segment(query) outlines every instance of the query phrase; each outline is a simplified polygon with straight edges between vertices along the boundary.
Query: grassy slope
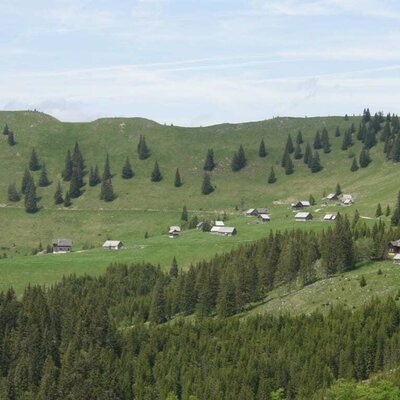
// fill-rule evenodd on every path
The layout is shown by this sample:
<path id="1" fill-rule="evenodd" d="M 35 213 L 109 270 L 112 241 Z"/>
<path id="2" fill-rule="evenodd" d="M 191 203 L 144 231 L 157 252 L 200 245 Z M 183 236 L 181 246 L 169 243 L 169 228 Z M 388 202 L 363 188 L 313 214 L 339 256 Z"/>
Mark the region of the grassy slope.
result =
<path id="1" fill-rule="evenodd" d="M 0 232 L 0 252 L 10 253 L 14 258 L 0 261 L 2 287 L 14 284 L 21 288 L 29 281 L 50 283 L 71 272 L 94 273 L 102 271 L 110 261 L 126 261 L 149 260 L 167 266 L 175 254 L 182 265 L 229 249 L 238 243 L 265 236 L 269 229 L 285 229 L 294 226 L 287 203 L 297 198 L 307 199 L 310 193 L 319 200 L 324 192 L 332 191 L 339 180 L 344 191 L 353 193 L 357 199 L 357 207 L 363 215 L 373 216 L 378 201 L 385 205 L 394 201 L 397 191 L 396 181 L 398 166 L 384 161 L 381 144 L 371 151 L 372 163 L 367 169 L 350 174 L 348 153 L 340 150 L 342 138 L 334 138 L 334 129 L 339 125 L 342 131 L 353 122 L 358 126 L 359 118 L 354 117 L 347 121 L 340 117 L 314 118 L 282 118 L 248 124 L 226 124 L 204 128 L 184 128 L 159 125 L 145 119 L 104 119 L 89 123 L 62 123 L 44 114 L 33 112 L 0 112 L 0 127 L 7 123 L 16 135 L 17 145 L 9 148 L 4 137 L 0 137 L 0 222 L 3 228 Z M 101 171 L 107 151 L 110 155 L 112 172 L 116 173 L 113 182 L 118 197 L 113 203 L 105 203 L 98 200 L 100 188 L 85 187 L 85 192 L 68 211 L 52 205 L 55 184 L 60 177 L 67 148 L 72 148 L 76 140 L 79 144 L 88 167 L 98 163 Z M 302 130 L 304 139 L 312 142 L 315 132 L 326 124 L 329 133 L 333 151 L 327 155 L 320 153 L 324 171 L 312 175 L 301 161 L 295 161 L 295 174 L 286 177 L 279 164 L 287 134 L 291 133 L 294 140 L 298 129 Z M 36 215 L 27 215 L 22 208 L 22 202 L 16 205 L 7 203 L 7 185 L 14 180 L 20 184 L 23 171 L 28 161 L 32 147 L 37 149 L 41 160 L 46 163 L 52 186 L 38 190 L 44 209 Z M 177 224 L 183 204 L 187 204 L 189 209 L 210 216 L 227 211 L 231 216 L 233 225 L 238 226 L 239 235 L 235 238 L 217 238 L 197 232 L 185 232 L 179 240 L 172 242 L 162 235 L 170 224 Z M 23 257 L 41 242 L 45 245 L 54 237 L 69 237 L 73 239 L 75 251 L 91 245 L 97 247 L 107 238 L 122 239 L 129 248 L 125 251 L 106 255 L 99 249 L 65 256 Z M 209 146 L 213 148 L 218 166 L 211 176 L 217 190 L 209 196 L 199 195 L 203 172 L 202 167 L 206 151 Z M 245 208 L 255 206 L 269 206 L 272 210 L 273 222 L 267 226 L 256 225 L 233 210 L 242 200 Z M 237 173 L 230 172 L 230 159 L 240 144 L 244 145 L 249 166 Z M 148 160 L 138 161 L 136 148 L 140 134 L 144 134 L 152 153 Z M 137 174 L 132 180 L 124 181 L 120 176 L 121 167 L 128 155 Z M 162 183 L 151 183 L 149 178 L 156 158 L 164 176 Z M 179 189 L 173 187 L 174 171 L 178 166 L 185 184 Z M 263 136 L 269 153 L 265 160 L 258 157 L 258 145 Z M 273 185 L 265 184 L 271 165 L 275 166 L 278 182 Z M 152 237 L 144 242 L 143 235 L 147 230 Z M 353 150 L 358 154 L 361 146 L 357 143 Z M 314 222 L 310 226 L 321 227 L 322 223 Z M 273 201 L 280 201 L 282 205 L 273 205 Z"/>

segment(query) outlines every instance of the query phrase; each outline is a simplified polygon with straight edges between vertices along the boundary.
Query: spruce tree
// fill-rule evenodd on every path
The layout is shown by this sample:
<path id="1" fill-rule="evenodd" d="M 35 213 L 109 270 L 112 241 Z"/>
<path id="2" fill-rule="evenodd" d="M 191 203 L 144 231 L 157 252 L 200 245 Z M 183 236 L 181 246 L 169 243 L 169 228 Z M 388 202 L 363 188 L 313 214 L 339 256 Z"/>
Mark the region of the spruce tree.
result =
<path id="1" fill-rule="evenodd" d="M 303 156 L 301 147 L 302 146 L 298 143 L 297 142 L 294 153 L 294 158 L 297 159 L 301 159 Z"/>
<path id="2" fill-rule="evenodd" d="M 32 176 L 27 168 L 26 168 L 24 172 L 23 179 L 22 177 L 21 192 L 22 194 L 26 194 L 26 191 L 28 186 L 33 179 Z"/>
<path id="3" fill-rule="evenodd" d="M 207 195 L 213 192 L 214 190 L 214 188 L 212 184 L 211 183 L 211 178 L 209 174 L 208 173 L 204 173 L 203 180 L 202 184 L 201 189 L 202 194 Z"/>
<path id="4" fill-rule="evenodd" d="M 246 159 L 244 150 L 242 145 L 240 145 L 238 152 L 235 152 L 231 163 L 231 167 L 232 171 L 238 171 L 245 167 L 246 163 Z"/>
<path id="5" fill-rule="evenodd" d="M 7 139 L 8 143 L 10 146 L 14 146 L 16 144 L 14 134 L 12 131 L 9 131 L 8 137 Z"/>
<path id="6" fill-rule="evenodd" d="M 47 176 L 47 172 L 45 164 L 44 163 L 40 173 L 38 184 L 41 187 L 47 187 L 50 183 L 50 182 Z"/>
<path id="7" fill-rule="evenodd" d="M 394 162 L 400 162 L 400 135 L 396 135 L 396 137 L 390 149 L 391 150 L 386 152 L 389 154 L 389 158 Z"/>
<path id="8" fill-rule="evenodd" d="M 68 207 L 72 205 L 71 197 L 70 196 L 69 191 L 67 191 L 65 195 L 64 202 L 64 207 Z"/>
<path id="9" fill-rule="evenodd" d="M 335 190 L 336 197 L 337 196 L 339 196 L 342 192 L 341 187 L 339 183 L 337 183 Z"/>
<path id="10" fill-rule="evenodd" d="M 72 176 L 70 182 L 69 194 L 71 198 L 78 198 L 81 194 L 81 189 L 79 172 L 79 168 L 74 167 L 73 170 Z"/>
<path id="11" fill-rule="evenodd" d="M 158 162 L 156 160 L 154 166 L 151 176 L 151 181 L 154 182 L 160 182 L 163 178 L 159 168 Z"/>
<path id="12" fill-rule="evenodd" d="M 37 199 L 36 194 L 36 187 L 34 181 L 32 180 L 34 179 L 30 180 L 27 187 L 26 186 L 25 198 L 24 205 L 25 203 L 25 208 L 26 212 L 30 213 L 34 213 L 38 211 Z"/>
<path id="13" fill-rule="evenodd" d="M 341 135 L 339 127 L 337 127 L 335 131 L 335 137 L 340 137 Z"/>
<path id="14" fill-rule="evenodd" d="M 358 170 L 359 168 L 356 158 L 357 157 L 353 157 L 353 159 L 352 164 L 350 169 L 352 173 L 353 172 L 354 172 Z"/>
<path id="15" fill-rule="evenodd" d="M 367 149 L 365 148 L 364 147 L 361 151 L 359 159 L 359 163 L 361 168 L 364 168 L 368 166 L 370 162 L 369 153 Z"/>
<path id="16" fill-rule="evenodd" d="M 54 203 L 57 205 L 62 204 L 64 202 L 62 188 L 60 182 L 58 181 L 57 187 L 55 192 L 54 195 Z"/>
<path id="17" fill-rule="evenodd" d="M 353 145 L 352 134 L 350 130 L 348 130 L 350 129 L 346 130 L 344 136 L 343 135 L 343 140 L 341 149 L 344 150 L 346 150 Z"/>
<path id="18" fill-rule="evenodd" d="M 93 187 L 100 183 L 101 181 L 99 174 L 97 163 L 95 167 L 94 170 L 92 166 L 90 169 L 89 178 L 89 184 L 92 188 Z"/>
<path id="19" fill-rule="evenodd" d="M 8 188 L 8 200 L 13 202 L 17 202 L 20 201 L 21 198 L 16 187 L 15 183 L 11 183 Z"/>
<path id="20" fill-rule="evenodd" d="M 109 202 L 113 201 L 115 198 L 115 196 L 111 179 L 112 178 L 106 179 L 103 178 L 102 181 L 101 186 L 100 199 Z"/>
<path id="21" fill-rule="evenodd" d="M 289 154 L 290 153 L 286 153 L 285 166 L 285 174 L 288 175 L 292 174 L 294 172 L 294 168 L 293 163 Z"/>
<path id="22" fill-rule="evenodd" d="M 151 300 L 149 315 L 149 321 L 155 323 L 160 324 L 166 321 L 166 316 L 165 318 L 166 310 L 166 305 L 164 293 L 164 288 L 161 279 L 159 279 L 153 289 Z"/>
<path id="23" fill-rule="evenodd" d="M 371 148 L 377 144 L 376 135 L 376 133 L 374 129 L 370 127 L 369 126 L 364 142 L 364 146 L 366 149 L 370 149 Z"/>
<path id="24" fill-rule="evenodd" d="M 322 148 L 321 137 L 320 138 L 320 133 L 321 132 L 317 131 L 314 139 L 314 143 L 313 146 L 315 150 L 320 149 Z"/>
<path id="25" fill-rule="evenodd" d="M 277 180 L 276 176 L 275 175 L 274 168 L 272 165 L 268 179 L 268 183 L 271 184 L 275 183 Z"/>
<path id="26" fill-rule="evenodd" d="M 178 268 L 178 264 L 175 256 L 174 256 L 172 261 L 170 271 L 169 273 L 172 278 L 177 278 L 178 276 L 179 271 Z"/>
<path id="27" fill-rule="evenodd" d="M 259 157 L 263 158 L 266 157 L 267 154 L 264 141 L 262 138 L 259 146 L 259 153 L 258 151 Z"/>
<path id="28" fill-rule="evenodd" d="M 382 204 L 378 203 L 375 215 L 376 215 L 377 218 L 381 217 L 383 214 L 382 207 L 381 209 L 381 205 Z"/>
<path id="29" fill-rule="evenodd" d="M 138 152 L 139 158 L 140 160 L 144 160 L 148 158 L 150 156 L 150 152 L 145 139 L 144 135 L 140 135 L 140 137 L 138 147 Z"/>
<path id="30" fill-rule="evenodd" d="M 182 183 L 178 167 L 176 170 L 174 182 L 174 186 L 177 187 L 177 188 L 182 186 Z"/>
<path id="31" fill-rule="evenodd" d="M 186 205 L 184 205 L 183 208 L 181 216 L 181 221 L 188 222 L 188 213 Z"/>
<path id="32" fill-rule="evenodd" d="M 301 130 L 299 130 L 296 137 L 296 144 L 301 145 L 303 142 L 302 134 Z"/>
<path id="33" fill-rule="evenodd" d="M 309 199 L 310 205 L 313 206 L 316 204 L 315 198 L 311 195 L 313 194 L 310 194 Z"/>
<path id="34" fill-rule="evenodd" d="M 104 169 L 102 177 L 102 181 L 105 181 L 112 178 L 112 176 L 110 166 L 109 154 L 107 152 L 105 164 L 104 167 Z"/>
<path id="35" fill-rule="evenodd" d="M 329 137 L 327 129 L 324 127 L 322 132 L 321 143 L 322 141 L 322 146 L 324 153 L 329 153 L 331 150 L 331 146 L 329 141 Z"/>
<path id="36" fill-rule="evenodd" d="M 8 135 L 10 131 L 7 123 L 6 123 L 3 129 L 3 135 Z"/>
<path id="37" fill-rule="evenodd" d="M 129 179 L 133 177 L 134 175 L 134 174 L 133 170 L 129 161 L 129 159 L 127 156 L 126 161 L 122 169 L 122 178 L 125 179 Z"/>
<path id="38" fill-rule="evenodd" d="M 392 214 L 391 220 L 391 224 L 394 226 L 398 226 L 398 225 L 400 221 L 400 190 L 398 193 L 396 206 Z"/>
<path id="39" fill-rule="evenodd" d="M 290 134 L 288 134 L 288 136 L 286 144 L 286 149 L 289 154 L 292 154 L 294 152 L 294 148 L 292 139 Z"/>
<path id="40" fill-rule="evenodd" d="M 33 147 L 31 154 L 30 160 L 29 163 L 29 167 L 30 171 L 36 171 L 40 169 L 40 165 L 37 154 L 35 149 Z"/>
<path id="41" fill-rule="evenodd" d="M 70 181 L 72 176 L 72 173 L 73 165 L 70 150 L 68 150 L 67 153 L 65 160 L 65 164 L 64 169 L 62 173 L 63 180 L 66 181 Z"/>
<path id="42" fill-rule="evenodd" d="M 304 155 L 303 162 L 308 165 L 309 162 L 312 157 L 312 152 L 311 147 L 309 143 L 307 143 L 306 146 Z"/>
<path id="43" fill-rule="evenodd" d="M 310 168 L 312 173 L 316 173 L 322 170 L 322 167 L 320 161 L 319 155 L 317 150 L 315 150 L 314 155 L 312 159 Z"/>
<path id="44" fill-rule="evenodd" d="M 78 142 L 76 142 L 74 148 L 74 150 L 72 156 L 72 161 L 73 167 L 77 167 L 83 172 L 85 168 L 84 161 Z"/>
<path id="45" fill-rule="evenodd" d="M 216 165 L 214 161 L 214 154 L 213 149 L 208 149 L 207 152 L 206 157 L 203 168 L 206 171 L 212 171 L 215 167 Z"/>
<path id="46" fill-rule="evenodd" d="M 391 212 L 390 206 L 388 204 L 385 211 L 385 216 L 389 216 Z"/>

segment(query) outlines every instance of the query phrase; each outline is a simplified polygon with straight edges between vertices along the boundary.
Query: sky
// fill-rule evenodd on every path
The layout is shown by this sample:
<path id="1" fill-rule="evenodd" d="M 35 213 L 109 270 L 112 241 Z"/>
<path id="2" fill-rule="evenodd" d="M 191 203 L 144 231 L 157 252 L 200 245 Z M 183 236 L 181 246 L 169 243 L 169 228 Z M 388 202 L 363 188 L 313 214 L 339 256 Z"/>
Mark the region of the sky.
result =
<path id="1" fill-rule="evenodd" d="M 187 126 L 204 126 L 218 123 L 262 120 L 278 116 L 307 116 L 360 114 L 366 106 L 373 112 L 400 113 L 400 2 L 395 0 L 95 0 L 14 0 L 0 3 L 0 110 L 35 109 L 48 113 L 63 121 L 89 121 L 101 117 L 144 117 L 163 123 Z"/>

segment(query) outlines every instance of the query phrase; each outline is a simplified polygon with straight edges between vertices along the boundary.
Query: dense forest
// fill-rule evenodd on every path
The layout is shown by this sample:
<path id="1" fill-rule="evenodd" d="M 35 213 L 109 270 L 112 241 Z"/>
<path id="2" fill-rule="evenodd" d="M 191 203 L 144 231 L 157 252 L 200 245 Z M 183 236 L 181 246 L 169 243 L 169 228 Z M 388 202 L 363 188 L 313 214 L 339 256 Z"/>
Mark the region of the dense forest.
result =
<path id="1" fill-rule="evenodd" d="M 360 241 L 372 248 L 372 257 L 379 259 L 385 256 L 387 241 L 398 236 L 398 228 L 387 229 L 379 222 L 371 230 L 362 221 L 339 216 L 334 227 L 320 233 L 296 231 L 278 232 L 261 241 L 238 248 L 229 253 L 191 267 L 186 272 L 180 271 L 175 258 L 168 273 L 153 265 L 114 265 L 101 277 L 69 277 L 50 288 L 28 287 L 21 299 L 17 299 L 12 289 L 0 295 L 0 398 L 13 400 L 26 399 L 234 399 L 310 399 L 335 382 L 338 378 L 363 380 L 380 371 L 396 368 L 400 362 L 400 308 L 394 299 L 373 302 L 357 310 L 335 307 L 326 315 L 316 313 L 309 316 L 265 316 L 241 318 L 234 315 L 267 295 L 269 290 L 284 283 L 296 282 L 305 285 L 316 279 L 319 272 L 328 275 L 354 268 L 364 246 L 359 246 Z"/>

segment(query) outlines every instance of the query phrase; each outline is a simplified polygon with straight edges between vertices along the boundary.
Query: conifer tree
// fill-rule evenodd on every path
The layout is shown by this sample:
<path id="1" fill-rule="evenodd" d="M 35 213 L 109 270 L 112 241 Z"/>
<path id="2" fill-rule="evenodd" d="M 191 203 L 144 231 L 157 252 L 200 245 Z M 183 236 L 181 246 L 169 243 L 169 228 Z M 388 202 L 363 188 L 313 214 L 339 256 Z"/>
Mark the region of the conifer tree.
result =
<path id="1" fill-rule="evenodd" d="M 317 150 L 315 150 L 314 155 L 311 161 L 311 166 L 310 166 L 312 174 L 318 172 L 322 170 L 322 167 L 320 161 L 319 155 Z"/>
<path id="2" fill-rule="evenodd" d="M 369 128 L 365 137 L 364 143 L 364 147 L 367 149 L 369 149 L 376 145 L 377 142 L 376 137 L 376 132 L 374 129 L 374 128 L 369 127 Z"/>
<path id="3" fill-rule="evenodd" d="M 42 372 L 42 376 L 40 382 L 40 386 L 36 397 L 37 399 L 46 400 L 56 399 L 59 393 L 57 385 L 57 379 L 58 375 L 57 368 L 54 363 L 51 355 L 48 355 L 45 361 Z"/>
<path id="4" fill-rule="evenodd" d="M 339 183 L 337 183 L 335 190 L 336 197 L 337 196 L 339 196 L 342 192 L 341 187 Z"/>
<path id="5" fill-rule="evenodd" d="M 27 187 L 26 186 L 25 198 L 24 205 L 25 203 L 25 208 L 26 212 L 30 213 L 34 213 L 38 211 L 37 199 L 36 194 L 36 187 L 34 181 L 32 180 L 34 179 L 30 180 Z"/>
<path id="6" fill-rule="evenodd" d="M 122 178 L 125 179 L 129 179 L 133 177 L 134 175 L 134 174 L 133 170 L 129 161 L 129 159 L 127 156 L 126 161 L 122 169 Z"/>
<path id="7" fill-rule="evenodd" d="M 188 222 L 188 213 L 186 205 L 184 205 L 183 208 L 181 216 L 181 221 Z"/>
<path id="8" fill-rule="evenodd" d="M 111 179 L 112 178 L 106 179 L 103 178 L 102 181 L 101 186 L 100 199 L 109 202 L 113 201 L 115 198 L 115 196 Z"/>
<path id="9" fill-rule="evenodd" d="M 89 184 L 92 188 L 93 187 L 100 183 L 101 181 L 99 174 L 97 163 L 95 167 L 94 170 L 92 166 L 90 169 L 89 178 Z"/>
<path id="10" fill-rule="evenodd" d="M 24 172 L 23 179 L 22 177 L 21 192 L 22 194 L 26 194 L 26 191 L 28 186 L 33 179 L 32 176 L 27 168 L 26 168 Z"/>
<path id="11" fill-rule="evenodd" d="M 389 216 L 391 212 L 390 207 L 388 204 L 385 211 L 385 216 Z"/>
<path id="12" fill-rule="evenodd" d="M 285 166 L 285 174 L 288 175 L 292 174 L 294 172 L 294 168 L 293 163 L 289 154 L 290 153 L 286 153 Z"/>
<path id="13" fill-rule="evenodd" d="M 65 165 L 62 175 L 64 181 L 70 181 L 72 176 L 72 173 L 73 165 L 70 150 L 68 150 L 67 153 L 65 160 Z"/>
<path id="14" fill-rule="evenodd" d="M 322 131 L 322 135 L 321 140 L 324 153 L 329 153 L 331 150 L 331 146 L 329 141 L 329 137 L 327 129 L 324 127 Z"/>
<path id="15" fill-rule="evenodd" d="M 177 187 L 177 188 L 182 186 L 182 183 L 179 170 L 178 167 L 176 170 L 174 182 L 174 186 Z"/>
<path id="16" fill-rule="evenodd" d="M 335 131 L 335 137 L 340 137 L 341 135 L 339 127 L 337 127 Z"/>
<path id="17" fill-rule="evenodd" d="M 358 170 L 359 168 L 356 158 L 357 157 L 353 157 L 353 159 L 352 164 L 350 169 L 352 173 L 353 172 L 354 172 Z"/>
<path id="18" fill-rule="evenodd" d="M 264 141 L 262 137 L 259 147 L 259 153 L 258 151 L 259 157 L 263 158 L 266 157 L 267 154 Z"/>
<path id="19" fill-rule="evenodd" d="M 7 123 L 6 123 L 3 129 L 3 135 L 8 135 L 10 131 Z"/>
<path id="20" fill-rule="evenodd" d="M 40 166 L 37 154 L 35 149 L 33 147 L 31 154 L 30 160 L 29 163 L 29 167 L 30 171 L 36 171 L 40 169 Z"/>
<path id="21" fill-rule="evenodd" d="M 303 142 L 302 134 L 301 130 L 299 130 L 296 137 L 296 144 L 301 145 Z"/>
<path id="22" fill-rule="evenodd" d="M 272 165 L 268 179 L 268 183 L 271 184 L 275 183 L 277 180 L 276 176 L 275 175 L 274 168 Z"/>
<path id="23" fill-rule="evenodd" d="M 69 191 L 67 191 L 65 195 L 64 202 L 64 207 L 68 207 L 72 205 L 71 197 L 70 196 Z"/>
<path id="24" fill-rule="evenodd" d="M 209 174 L 208 173 L 204 173 L 202 185 L 201 190 L 202 194 L 207 195 L 213 192 L 214 190 L 214 188 L 212 184 L 211 183 L 211 178 Z"/>
<path id="25" fill-rule="evenodd" d="M 288 134 L 288 136 L 286 144 L 286 151 L 290 154 L 292 154 L 294 152 L 294 148 L 292 139 L 290 134 Z"/>
<path id="26" fill-rule="evenodd" d="M 8 200 L 13 202 L 17 202 L 20 201 L 21 198 L 16 187 L 15 183 L 11 183 L 8 188 Z"/>
<path id="27" fill-rule="evenodd" d="M 394 162 L 400 162 L 400 135 L 396 135 L 396 137 L 390 149 L 391 150 L 386 152 L 389 154 L 389 158 Z"/>
<path id="28" fill-rule="evenodd" d="M 390 123 L 387 121 L 384 126 L 383 130 L 381 132 L 380 137 L 380 141 L 385 142 L 387 138 L 389 138 L 392 136 L 391 127 Z"/>
<path id="29" fill-rule="evenodd" d="M 14 146 L 16 144 L 14 134 L 12 131 L 9 131 L 8 137 L 7 139 L 8 143 L 10 146 Z"/>
<path id="30" fill-rule="evenodd" d="M 50 182 L 47 176 L 47 172 L 45 164 L 44 163 L 40 173 L 38 184 L 41 187 L 47 187 L 50 183 Z"/>
<path id="31" fill-rule="evenodd" d="M 139 158 L 140 160 L 144 160 L 148 158 L 150 156 L 150 152 L 145 139 L 144 135 L 140 135 L 140 137 L 138 147 L 138 152 Z"/>
<path id="32" fill-rule="evenodd" d="M 301 147 L 302 146 L 298 143 L 297 142 L 294 153 L 294 158 L 297 159 L 301 159 L 303 156 Z"/>
<path id="33" fill-rule="evenodd" d="M 54 196 L 54 202 L 56 205 L 61 204 L 64 202 L 62 188 L 60 182 L 58 181 L 57 187 Z"/>
<path id="34" fill-rule="evenodd" d="M 159 168 L 158 162 L 156 160 L 154 166 L 151 176 L 151 181 L 154 182 L 160 182 L 163 178 Z"/>
<path id="35" fill-rule="evenodd" d="M 382 207 L 381 209 L 381 205 L 382 204 L 378 203 L 375 215 L 376 215 L 377 218 L 381 217 L 383 214 Z"/>
<path id="36" fill-rule="evenodd" d="M 357 211 L 355 211 L 352 223 L 353 230 L 354 228 L 357 224 L 360 219 L 360 215 L 358 209 L 355 210 Z"/>
<path id="37" fill-rule="evenodd" d="M 309 143 L 307 143 L 306 146 L 303 160 L 305 164 L 307 164 L 308 166 L 309 161 L 312 157 L 312 152 L 311 147 Z"/>
<path id="38" fill-rule="evenodd" d="M 344 136 L 343 135 L 343 140 L 341 149 L 344 150 L 346 150 L 353 145 L 352 134 L 350 130 L 348 130 L 350 129 L 346 130 Z"/>
<path id="39" fill-rule="evenodd" d="M 107 152 L 105 164 L 104 167 L 104 169 L 102 177 L 102 181 L 105 181 L 111 179 L 112 177 L 110 166 L 109 154 Z"/>
<path id="40" fill-rule="evenodd" d="M 164 292 L 164 287 L 161 279 L 159 279 L 153 289 L 151 303 L 150 307 L 149 320 L 154 323 L 159 324 L 165 322 L 166 320 L 165 316 L 166 312 L 166 308 Z"/>
<path id="41" fill-rule="evenodd" d="M 359 163 L 361 168 L 364 168 L 368 166 L 370 162 L 369 153 L 367 149 L 365 148 L 364 147 L 361 151 L 359 159 Z"/>
<path id="42" fill-rule="evenodd" d="M 313 146 L 315 150 L 320 149 L 322 148 L 321 137 L 320 138 L 320 133 L 321 132 L 317 131 L 314 139 L 314 143 Z"/>
<path id="43" fill-rule="evenodd" d="M 391 220 L 391 224 L 394 226 L 398 226 L 398 225 L 400 221 L 400 190 L 398 193 L 396 206 L 392 214 Z"/>
<path id="44" fill-rule="evenodd" d="M 232 171 L 238 171 L 245 167 L 246 163 L 246 159 L 244 150 L 242 145 L 240 145 L 238 152 L 235 152 L 231 163 L 231 167 Z"/>
<path id="45" fill-rule="evenodd" d="M 310 194 L 309 199 L 310 205 L 313 206 L 316 204 L 315 198 L 311 195 L 313 194 Z"/>
<path id="46" fill-rule="evenodd" d="M 178 277 L 179 270 L 178 269 L 178 265 L 175 255 L 172 261 L 170 271 L 169 273 L 171 277 L 176 278 Z"/>
<path id="47" fill-rule="evenodd" d="M 203 168 L 206 171 L 212 171 L 215 167 L 216 165 L 214 161 L 214 153 L 213 149 L 208 149 L 207 152 L 206 157 Z"/>
<path id="48" fill-rule="evenodd" d="M 83 172 L 85 168 L 84 160 L 81 152 L 80 149 L 78 142 L 76 142 L 74 148 L 74 150 L 72 156 L 72 162 L 73 168 L 79 168 L 79 170 Z"/>
<path id="49" fill-rule="evenodd" d="M 72 176 L 70 182 L 69 194 L 71 198 L 78 198 L 81 194 L 80 178 L 79 173 L 79 169 L 74 167 L 73 170 Z"/>

